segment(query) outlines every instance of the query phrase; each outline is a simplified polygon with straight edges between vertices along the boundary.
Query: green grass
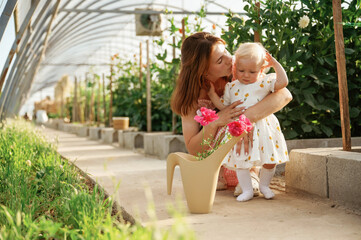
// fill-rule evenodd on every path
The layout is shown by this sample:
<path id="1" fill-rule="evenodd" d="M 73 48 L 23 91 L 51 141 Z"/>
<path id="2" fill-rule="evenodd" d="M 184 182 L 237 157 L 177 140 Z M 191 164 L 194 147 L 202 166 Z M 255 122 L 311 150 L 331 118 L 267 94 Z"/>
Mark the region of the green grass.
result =
<path id="1" fill-rule="evenodd" d="M 17 120 L 6 123 L 0 131 L 0 239 L 140 239 L 195 239 L 194 233 L 186 225 L 175 211 L 174 215 L 176 219 L 175 224 L 169 229 L 160 229 L 153 224 L 145 227 L 127 224 L 116 219 L 123 219 L 118 214 L 112 214 L 113 201 L 105 196 L 104 192 L 97 186 L 91 189 L 80 176 L 75 166 L 71 165 L 58 154 L 54 145 L 50 144 L 31 124 L 24 121 Z"/>

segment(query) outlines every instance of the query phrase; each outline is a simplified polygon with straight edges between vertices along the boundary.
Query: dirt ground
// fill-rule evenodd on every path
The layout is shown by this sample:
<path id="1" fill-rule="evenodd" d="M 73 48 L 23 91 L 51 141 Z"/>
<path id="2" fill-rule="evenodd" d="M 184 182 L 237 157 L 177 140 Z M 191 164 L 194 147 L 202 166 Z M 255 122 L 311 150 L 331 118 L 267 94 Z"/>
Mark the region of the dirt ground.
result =
<path id="1" fill-rule="evenodd" d="M 174 175 L 172 196 L 167 195 L 166 186 L 166 161 L 144 156 L 144 154 L 124 149 L 118 148 L 116 144 L 112 145 L 107 145 L 71 134 L 45 128 L 43 133 L 51 140 L 58 136 L 58 152 L 65 157 L 74 162 L 80 168 L 101 184 L 105 190 L 114 196 L 120 205 L 138 221 L 146 225 L 152 218 L 149 214 L 150 210 L 149 206 L 153 205 L 158 225 L 165 227 L 171 226 L 173 222 L 168 210 L 170 206 L 184 212 L 186 221 L 196 233 L 199 239 L 351 239 L 361 239 L 361 217 L 360 212 L 345 208 L 338 204 L 329 200 L 298 193 L 285 193 L 284 177 L 278 176 L 272 182 L 272 187 L 276 194 L 274 200 L 267 200 L 260 196 L 246 202 L 237 202 L 231 190 L 217 191 L 212 212 L 208 214 L 192 214 L 187 211 L 179 168 L 177 167 Z"/>

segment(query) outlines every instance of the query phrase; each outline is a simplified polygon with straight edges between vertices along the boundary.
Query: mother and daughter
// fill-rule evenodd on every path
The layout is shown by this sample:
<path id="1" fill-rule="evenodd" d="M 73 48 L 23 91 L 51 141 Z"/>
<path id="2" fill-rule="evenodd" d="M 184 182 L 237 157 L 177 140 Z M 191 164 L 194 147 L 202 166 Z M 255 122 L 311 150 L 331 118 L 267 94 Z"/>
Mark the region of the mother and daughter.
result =
<path id="1" fill-rule="evenodd" d="M 195 155 L 207 148 L 201 145 L 203 138 L 217 140 L 224 137 L 223 127 L 243 114 L 254 124 L 254 130 L 241 140 L 226 157 L 223 162 L 224 171 L 229 171 L 235 170 L 239 185 L 236 189 L 238 201 L 246 201 L 252 199 L 254 195 L 258 195 L 258 188 L 267 200 L 275 197 L 269 186 L 275 171 L 275 166 L 288 160 L 287 148 L 277 118 L 272 114 L 283 108 L 292 98 L 290 92 L 285 88 L 288 83 L 288 78 L 282 66 L 258 43 L 249 43 L 241 44 L 235 54 L 234 66 L 231 55 L 226 50 L 224 40 L 206 32 L 197 32 L 184 40 L 181 51 L 181 68 L 175 89 L 172 96 L 171 105 L 173 111 L 181 116 L 184 140 L 189 153 Z M 197 110 L 202 107 L 206 107 L 210 109 L 218 109 L 218 119 L 203 127 L 202 133 L 201 126 L 194 120 Z M 275 74 L 265 74 L 267 67 L 274 67 Z M 262 167 L 259 175 L 257 166 Z"/>

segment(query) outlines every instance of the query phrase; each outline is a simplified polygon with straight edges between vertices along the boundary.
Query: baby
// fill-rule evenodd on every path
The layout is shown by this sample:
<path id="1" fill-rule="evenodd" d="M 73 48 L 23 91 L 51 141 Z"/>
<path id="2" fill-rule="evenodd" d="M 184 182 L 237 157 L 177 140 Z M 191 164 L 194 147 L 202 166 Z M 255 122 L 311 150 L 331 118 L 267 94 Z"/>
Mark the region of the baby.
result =
<path id="1" fill-rule="evenodd" d="M 244 43 L 240 45 L 235 54 L 235 60 L 233 68 L 233 77 L 235 80 L 226 85 L 223 97 L 221 98 L 215 93 L 213 85 L 208 94 L 214 105 L 220 110 L 236 101 L 240 100 L 244 103 L 241 105 L 247 108 L 252 106 L 261 100 L 271 92 L 276 91 L 287 86 L 288 80 L 285 70 L 277 60 L 272 57 L 260 43 Z M 266 199 L 270 199 L 275 196 L 269 186 L 275 172 L 275 166 L 289 160 L 287 148 L 283 134 L 282 135 L 280 124 L 275 116 L 272 114 L 267 117 L 258 121 L 254 124 L 253 135 L 253 146 L 246 156 L 243 144 L 240 150 L 235 148 L 231 150 L 223 161 L 223 165 L 228 168 L 236 171 L 238 181 L 242 189 L 242 193 L 237 198 L 238 201 L 247 201 L 253 198 L 253 191 L 250 173 L 249 169 L 254 166 L 261 166 L 259 189 Z M 275 73 L 265 75 L 264 71 L 267 67 L 273 67 Z"/>

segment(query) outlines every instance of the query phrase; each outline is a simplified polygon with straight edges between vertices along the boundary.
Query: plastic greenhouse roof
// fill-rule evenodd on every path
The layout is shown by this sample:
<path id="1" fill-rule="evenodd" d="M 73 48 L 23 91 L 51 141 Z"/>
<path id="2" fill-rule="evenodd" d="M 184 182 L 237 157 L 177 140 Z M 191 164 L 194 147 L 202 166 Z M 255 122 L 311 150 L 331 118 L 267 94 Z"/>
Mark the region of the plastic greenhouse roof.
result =
<path id="1" fill-rule="evenodd" d="M 150 8 L 162 11 L 168 10 L 174 13 L 170 15 L 163 15 L 163 29 L 168 25 L 167 18 L 174 17 L 176 23 L 181 27 L 181 19 L 185 16 L 195 16 L 192 12 L 198 12 L 205 3 L 207 16 L 204 20 L 205 31 L 210 31 L 213 23 L 220 27 L 215 30 L 215 34 L 220 35 L 222 27 L 225 27 L 226 17 L 221 13 L 227 13 L 230 8 L 232 12 L 241 13 L 243 4 L 237 0 L 215 0 L 211 1 L 191 0 L 63 0 L 32 0 L 10 0 L 0 3 L 0 11 L 2 19 L 7 5 L 13 3 L 17 4 L 10 21 L 15 21 L 15 27 L 17 31 L 28 24 L 29 20 L 28 15 L 33 12 L 29 26 L 25 29 L 18 46 L 18 50 L 11 62 L 2 90 L 2 95 L 0 101 L 1 112 L 5 110 L 17 114 L 27 99 L 42 90 L 49 91 L 42 96 L 52 95 L 54 85 L 66 74 L 71 77 L 80 76 L 84 77 L 91 67 L 97 73 L 109 71 L 110 57 L 117 53 L 122 57 L 127 58 L 139 53 L 139 43 L 157 37 L 135 36 L 135 18 L 134 13 L 141 9 Z M 16 30 L 11 28 L 13 37 L 10 46 L 3 46 L 3 40 L 12 36 L 6 34 L 2 37 L 0 54 L 8 58 L 11 46 L 15 41 Z M 151 46 L 151 55 L 157 50 Z M 5 62 L 2 74 L 6 68 Z M 168 36 L 165 31 L 163 37 Z M 54 12 L 58 12 L 54 18 Z M 0 25 L 3 33 L 3 25 Z"/>

